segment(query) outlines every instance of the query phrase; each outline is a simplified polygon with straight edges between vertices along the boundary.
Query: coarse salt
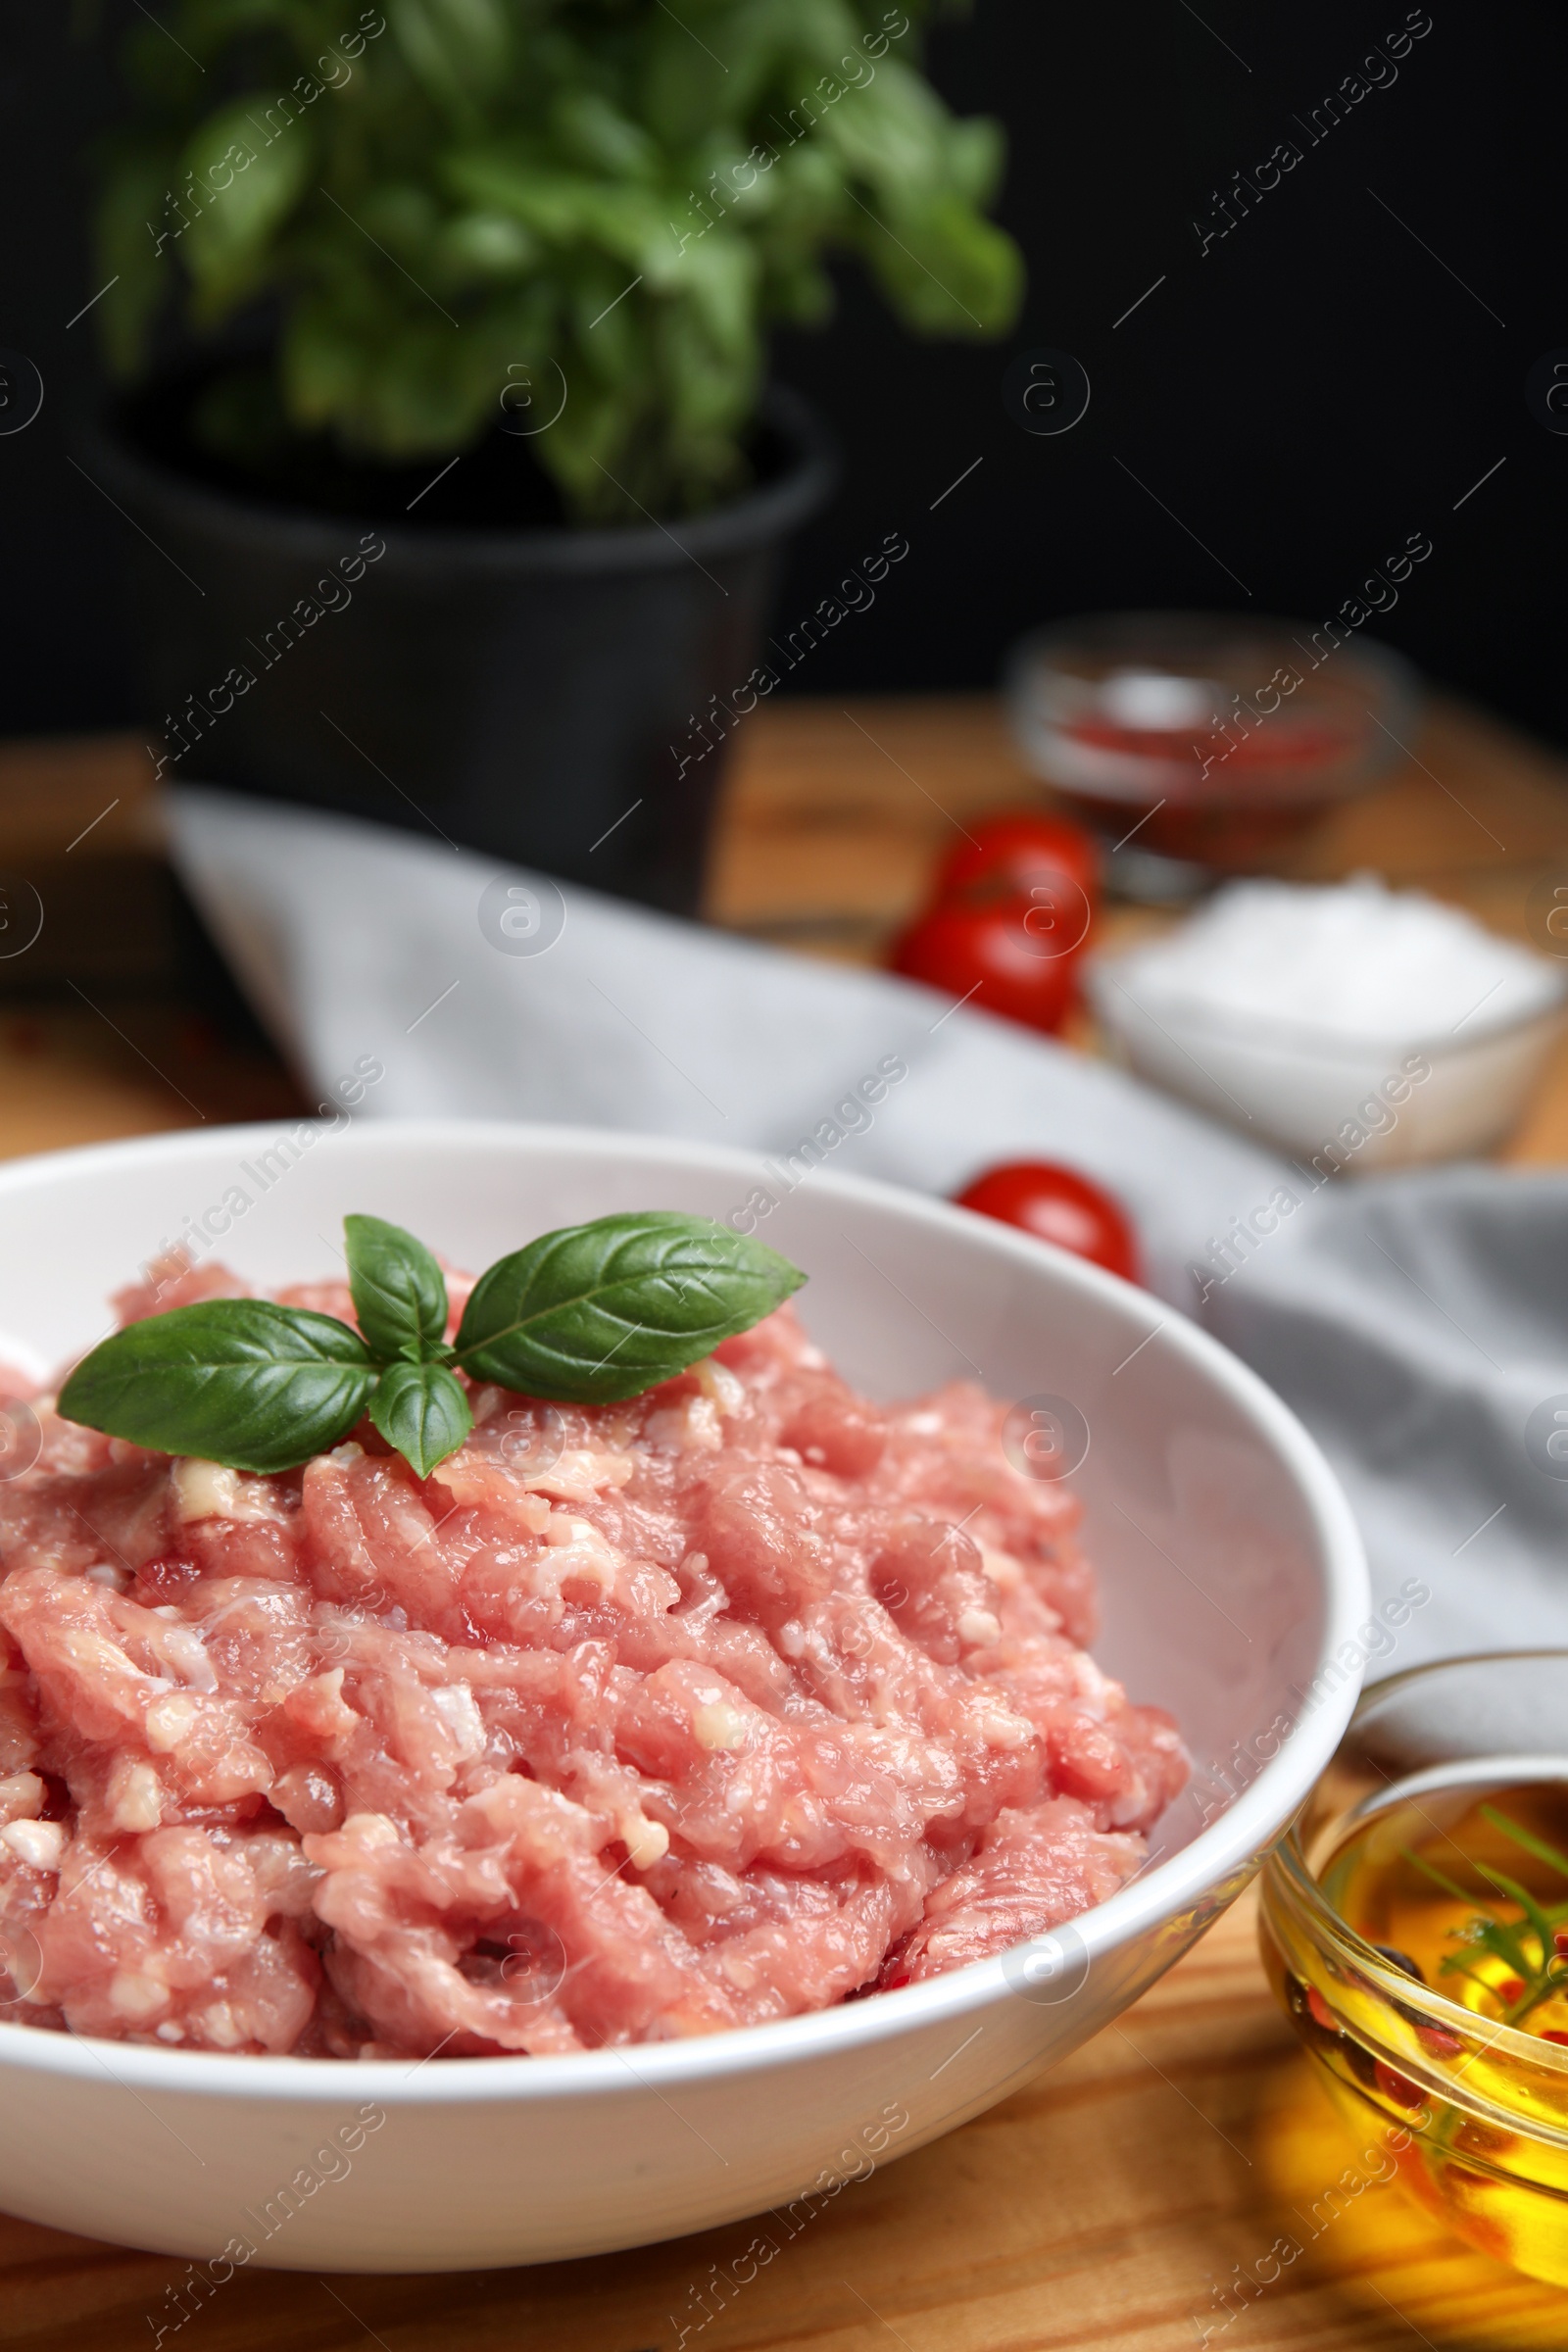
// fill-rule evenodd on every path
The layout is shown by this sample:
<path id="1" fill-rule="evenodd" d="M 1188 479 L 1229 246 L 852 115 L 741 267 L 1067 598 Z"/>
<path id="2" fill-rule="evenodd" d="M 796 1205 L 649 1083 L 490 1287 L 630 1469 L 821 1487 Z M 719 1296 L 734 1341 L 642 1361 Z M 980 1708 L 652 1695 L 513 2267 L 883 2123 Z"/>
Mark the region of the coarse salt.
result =
<path id="1" fill-rule="evenodd" d="M 1130 997 L 1155 1018 L 1183 1014 L 1224 1022 L 1264 1022 L 1348 1043 L 1407 1046 L 1456 1035 L 1462 1043 L 1547 1009 L 1563 997 L 1563 974 L 1544 958 L 1489 932 L 1465 912 L 1414 891 L 1390 892 L 1377 877 L 1363 874 L 1335 887 L 1261 880 L 1231 883 L 1171 934 L 1117 959 L 1117 981 Z"/>

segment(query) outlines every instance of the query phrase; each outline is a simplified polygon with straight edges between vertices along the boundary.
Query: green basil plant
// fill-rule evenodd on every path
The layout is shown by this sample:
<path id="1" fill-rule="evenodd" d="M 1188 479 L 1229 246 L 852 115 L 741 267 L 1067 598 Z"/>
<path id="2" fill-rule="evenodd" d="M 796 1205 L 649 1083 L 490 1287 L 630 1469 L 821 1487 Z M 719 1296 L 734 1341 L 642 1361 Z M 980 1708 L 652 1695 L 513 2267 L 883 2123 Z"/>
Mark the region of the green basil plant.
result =
<path id="1" fill-rule="evenodd" d="M 201 333 L 259 311 L 277 320 L 270 371 L 218 387 L 197 416 L 205 439 L 243 464 L 279 436 L 328 436 L 349 456 L 393 466 L 460 454 L 498 423 L 524 433 L 576 521 L 618 522 L 695 511 L 746 483 L 745 444 L 763 379 L 770 325 L 820 321 L 832 304 L 823 256 L 835 248 L 861 258 L 906 324 L 924 334 L 999 334 L 1014 319 L 1022 283 L 1016 247 L 985 215 L 1004 161 L 995 123 L 952 118 L 920 73 L 921 0 L 163 0 L 138 16 L 125 44 L 135 116 L 108 144 L 97 232 L 103 327 L 113 365 L 132 375 L 144 365 L 159 313 L 175 302 Z"/>

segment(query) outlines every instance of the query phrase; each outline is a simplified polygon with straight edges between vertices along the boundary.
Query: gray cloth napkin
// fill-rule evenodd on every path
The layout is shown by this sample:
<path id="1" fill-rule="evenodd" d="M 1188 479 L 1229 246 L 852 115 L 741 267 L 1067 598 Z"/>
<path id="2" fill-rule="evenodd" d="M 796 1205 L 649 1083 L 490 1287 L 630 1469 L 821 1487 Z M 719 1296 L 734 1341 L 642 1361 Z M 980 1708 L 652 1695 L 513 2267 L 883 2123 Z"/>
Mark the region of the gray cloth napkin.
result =
<path id="1" fill-rule="evenodd" d="M 1398 1666 L 1459 1651 L 1568 1643 L 1568 1172 L 1514 1173 L 1477 1164 L 1327 1185 L 1208 1294 L 1201 1319 L 1282 1394 L 1311 1429 L 1344 1482 L 1367 1544 L 1380 1600 L 1411 1577 L 1431 1591 L 1399 1644 Z"/>
<path id="2" fill-rule="evenodd" d="M 1568 1638 L 1568 1176 L 1512 1177 L 1487 1168 L 1322 1182 L 1115 1069 L 892 976 L 815 963 L 386 828 L 186 785 L 172 794 L 172 851 L 186 885 L 276 1041 L 326 1100 L 367 1056 L 385 1073 L 365 1090 L 358 1114 L 522 1117 L 690 1137 L 755 1152 L 758 1164 L 823 1165 L 947 1195 L 996 1160 L 1033 1155 L 1066 1160 L 1119 1195 L 1139 1224 L 1151 1290 L 1206 1322 L 1300 1412 L 1344 1479 L 1367 1540 L 1380 1602 L 1415 1579 L 1425 1592 L 1398 1638 L 1398 1660 Z M 1299 1202 L 1225 1275 L 1213 1244 L 1284 1190 Z M 1557 1451 L 1551 1402 L 1561 1391 L 1565 1417 Z"/>

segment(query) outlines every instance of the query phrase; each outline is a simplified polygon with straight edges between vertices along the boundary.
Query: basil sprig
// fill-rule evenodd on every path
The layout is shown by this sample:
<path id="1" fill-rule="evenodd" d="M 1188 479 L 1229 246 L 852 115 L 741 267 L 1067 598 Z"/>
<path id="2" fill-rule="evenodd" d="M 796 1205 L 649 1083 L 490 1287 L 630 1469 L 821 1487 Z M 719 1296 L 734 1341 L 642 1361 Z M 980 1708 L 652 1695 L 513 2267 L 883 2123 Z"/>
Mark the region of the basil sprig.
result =
<path id="1" fill-rule="evenodd" d="M 251 1472 L 270 1473 L 284 1469 L 332 1445 L 361 1417 L 375 1391 L 379 1373 L 361 1338 L 334 1317 L 258 1299 L 221 1299 L 191 1304 L 129 1326 L 96 1347 L 73 1372 L 59 1396 L 61 1415 L 155 1449 L 204 1457 Z"/>
<path id="2" fill-rule="evenodd" d="M 367 1412 L 377 1431 L 423 1478 L 466 1440 L 473 1420 L 458 1371 L 540 1398 L 588 1404 L 625 1399 L 670 1378 L 777 1307 L 806 1278 L 777 1252 L 711 1221 L 669 1210 L 619 1214 L 547 1234 L 487 1269 L 469 1297 L 455 1343 L 447 1343 L 448 1297 L 438 1262 L 413 1235 L 378 1218 L 355 1214 L 344 1219 L 350 1288 L 361 1332 L 330 1316 L 260 1299 L 214 1299 L 146 1318 L 103 1341 L 75 1367 L 59 1395 L 61 1416 L 147 1447 L 263 1474 L 291 1468 L 341 1441 Z"/>
<path id="3" fill-rule="evenodd" d="M 435 1256 L 406 1230 L 369 1215 L 352 1214 L 344 1218 L 345 1248 L 355 1313 L 368 1346 L 383 1360 L 423 1361 L 443 1352 L 449 1309 L 445 1281 Z"/>
<path id="4" fill-rule="evenodd" d="M 614 1215 L 548 1234 L 488 1269 L 469 1297 L 456 1343 L 457 1358 L 477 1377 L 541 1397 L 584 1403 L 619 1400 L 641 1394 L 764 1317 L 806 1278 L 774 1250 L 710 1222 L 669 1210 Z"/>

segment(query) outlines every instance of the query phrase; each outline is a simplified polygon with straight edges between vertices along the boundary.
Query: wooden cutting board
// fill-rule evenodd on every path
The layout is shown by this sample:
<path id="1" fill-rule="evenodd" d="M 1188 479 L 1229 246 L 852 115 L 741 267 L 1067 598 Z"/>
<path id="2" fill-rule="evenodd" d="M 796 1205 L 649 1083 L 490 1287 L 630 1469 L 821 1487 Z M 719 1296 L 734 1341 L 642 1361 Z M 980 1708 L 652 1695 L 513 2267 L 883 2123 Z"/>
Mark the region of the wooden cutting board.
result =
<path id="1" fill-rule="evenodd" d="M 198 2308 L 177 2295 L 186 2267 L 0 2218 L 0 2345 L 49 2352 L 116 2352 L 159 2342 L 182 2352 L 309 2352 L 376 2343 L 393 2352 L 1168 2352 L 1206 2341 L 1229 2352 L 1377 2352 L 1423 2343 L 1457 2352 L 1568 2348 L 1568 2296 L 1519 2278 L 1448 2238 L 1369 2165 L 1328 2107 L 1265 1987 L 1249 1895 L 1137 2007 L 1051 2075 L 947 2138 L 852 2185 L 753 2280 L 727 2299 L 713 2289 L 752 2238 L 744 2224 L 652 2249 L 528 2271 L 390 2278 L 242 2272 Z M 32 879 L 72 939 L 56 970 L 35 985 L 0 961 L 0 1155 L 216 1120 L 282 1116 L 304 1105 L 294 1082 L 269 1054 L 231 1043 L 177 995 L 157 812 L 140 746 L 110 740 L 0 748 L 0 870 Z M 743 733 L 713 871 L 712 917 L 753 936 L 852 960 L 869 960 L 911 907 L 957 820 L 1028 793 L 992 701 L 956 699 L 764 708 Z M 1288 870 L 1316 879 L 1369 866 L 1470 906 L 1498 930 L 1525 937 L 1530 886 L 1568 869 L 1568 769 L 1488 718 L 1440 703 L 1410 760 L 1376 793 L 1343 809 L 1293 854 Z M 1568 1048 L 1504 1155 L 1517 1161 L 1568 1162 Z M 1220 2291 L 1284 2235 L 1303 2251 L 1245 2309 Z"/>

